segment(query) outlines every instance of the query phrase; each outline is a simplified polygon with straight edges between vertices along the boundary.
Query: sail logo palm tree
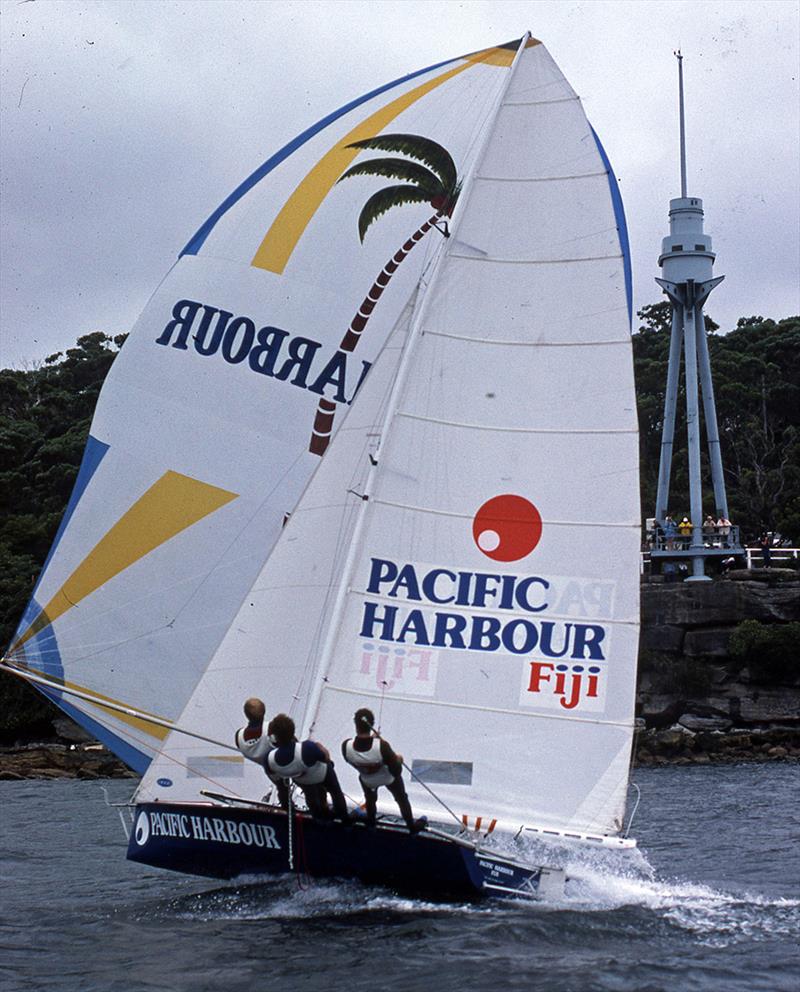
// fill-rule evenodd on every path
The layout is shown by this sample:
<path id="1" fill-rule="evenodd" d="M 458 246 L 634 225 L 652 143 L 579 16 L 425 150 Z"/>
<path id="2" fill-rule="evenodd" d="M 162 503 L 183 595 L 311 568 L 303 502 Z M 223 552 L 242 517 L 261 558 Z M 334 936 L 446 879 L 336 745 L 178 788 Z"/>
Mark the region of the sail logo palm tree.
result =
<path id="1" fill-rule="evenodd" d="M 419 241 L 434 227 L 449 237 L 446 218 L 451 216 L 462 187 L 454 161 L 446 149 L 431 139 L 417 135 L 397 133 L 381 135 L 352 143 L 346 147 L 398 153 L 406 157 L 389 157 L 372 159 L 356 164 L 343 173 L 338 182 L 357 176 L 378 176 L 390 179 L 401 180 L 399 184 L 388 186 L 371 195 L 362 208 L 358 221 L 359 236 L 362 244 L 369 226 L 393 208 L 408 204 L 429 203 L 434 210 L 433 214 L 402 246 L 385 264 L 356 312 L 339 345 L 340 351 L 351 352 L 355 349 L 375 307 L 398 267 Z M 308 451 L 321 456 L 326 450 L 331 438 L 337 403 L 322 397 L 318 404 Z M 443 220 L 444 228 L 438 227 Z"/>

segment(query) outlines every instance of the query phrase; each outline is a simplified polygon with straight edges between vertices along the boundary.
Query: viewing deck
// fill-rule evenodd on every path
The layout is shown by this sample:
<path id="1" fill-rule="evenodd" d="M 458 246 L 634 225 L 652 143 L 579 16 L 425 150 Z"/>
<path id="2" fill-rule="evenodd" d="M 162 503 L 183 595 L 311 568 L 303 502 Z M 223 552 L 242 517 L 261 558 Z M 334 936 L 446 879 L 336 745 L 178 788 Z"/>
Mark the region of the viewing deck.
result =
<path id="1" fill-rule="evenodd" d="M 677 535 L 673 537 L 666 537 L 661 531 L 648 533 L 649 550 L 651 558 L 692 558 L 700 556 L 712 558 L 747 555 L 748 549 L 742 547 L 740 541 L 740 528 L 733 525 L 727 527 L 703 528 L 701 545 L 692 545 L 693 535 Z"/>

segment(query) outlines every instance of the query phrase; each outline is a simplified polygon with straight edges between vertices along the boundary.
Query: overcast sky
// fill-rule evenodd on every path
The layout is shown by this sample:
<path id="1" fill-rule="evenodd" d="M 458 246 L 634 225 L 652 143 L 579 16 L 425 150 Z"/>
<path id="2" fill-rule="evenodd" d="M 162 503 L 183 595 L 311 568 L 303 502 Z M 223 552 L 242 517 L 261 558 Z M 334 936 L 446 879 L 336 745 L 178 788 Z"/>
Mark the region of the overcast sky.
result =
<path id="1" fill-rule="evenodd" d="M 656 301 L 660 239 L 668 233 L 668 199 L 679 194 L 676 64 L 671 51 L 681 45 L 685 58 L 689 194 L 704 197 L 706 224 L 718 256 L 714 273 L 727 276 L 710 300 L 708 310 L 726 331 L 744 314 L 783 317 L 800 312 L 800 199 L 798 65 L 799 7 L 793 0 L 704 2 L 617 0 L 519 2 L 270 0 L 0 0 L 0 195 L 0 366 L 26 366 L 73 344 L 79 335 L 98 329 L 113 334 L 127 331 L 189 237 L 236 185 L 285 142 L 330 111 L 384 82 L 441 60 L 518 37 L 527 29 L 544 42 L 579 95 L 620 179 L 632 242 L 635 306 Z"/>

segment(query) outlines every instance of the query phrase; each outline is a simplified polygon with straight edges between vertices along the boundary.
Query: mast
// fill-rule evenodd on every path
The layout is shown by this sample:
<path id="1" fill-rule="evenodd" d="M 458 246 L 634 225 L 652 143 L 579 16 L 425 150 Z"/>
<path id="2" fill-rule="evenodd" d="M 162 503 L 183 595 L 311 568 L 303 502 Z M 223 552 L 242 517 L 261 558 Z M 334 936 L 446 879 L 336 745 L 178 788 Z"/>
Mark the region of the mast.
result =
<path id="1" fill-rule="evenodd" d="M 353 531 L 347 557 L 344 563 L 317 672 L 317 678 L 309 699 L 304 724 L 303 739 L 312 733 L 318 713 L 323 688 L 329 672 L 339 628 L 342 610 L 355 566 L 360 537 L 365 525 L 369 498 L 390 425 L 395 415 L 401 391 L 406 379 L 414 344 L 420 333 L 427 306 L 439 277 L 446 252 L 446 241 L 433 267 L 427 288 L 423 295 L 410 328 L 403 355 L 392 387 L 380 433 L 380 440 L 365 481 L 365 489 L 358 519 Z M 457 232 L 474 178 L 493 130 L 498 113 L 509 87 L 520 58 L 531 36 L 527 31 L 522 39 L 492 113 L 487 119 L 483 140 L 464 182 L 459 200 L 450 223 L 450 238 Z"/>
<path id="2" fill-rule="evenodd" d="M 685 129 L 683 70 L 682 66 L 683 56 L 679 49 L 675 54 L 678 62 L 679 88 L 679 115 L 680 137 L 680 163 L 681 185 L 681 197 L 686 199 L 687 193 L 686 158 Z"/>
<path id="3" fill-rule="evenodd" d="M 662 252 L 658 261 L 664 276 L 656 280 L 670 300 L 672 307 L 671 334 L 655 517 L 662 526 L 669 509 L 670 475 L 682 345 L 685 351 L 687 437 L 689 465 L 690 509 L 693 527 L 689 556 L 692 560 L 692 581 L 705 580 L 704 563 L 706 552 L 702 538 L 703 508 L 700 449 L 699 396 L 701 392 L 709 451 L 716 512 L 718 517 L 727 517 L 728 513 L 710 364 L 703 312 L 704 301 L 724 277 L 713 277 L 714 255 L 710 236 L 704 233 L 702 199 L 687 195 L 686 142 L 682 54 L 679 50 L 674 53 L 678 63 L 680 167 L 681 196 L 670 201 L 670 234 L 662 241 Z"/>

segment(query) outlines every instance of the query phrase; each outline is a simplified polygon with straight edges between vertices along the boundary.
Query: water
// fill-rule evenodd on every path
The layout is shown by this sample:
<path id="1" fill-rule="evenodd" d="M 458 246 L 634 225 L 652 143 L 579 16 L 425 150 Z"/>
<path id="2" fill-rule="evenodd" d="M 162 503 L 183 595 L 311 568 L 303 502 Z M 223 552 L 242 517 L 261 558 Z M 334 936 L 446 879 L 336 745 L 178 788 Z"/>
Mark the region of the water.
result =
<path id="1" fill-rule="evenodd" d="M 566 854 L 576 878 L 564 903 L 548 906 L 524 903 L 443 904 L 400 897 L 353 883 L 315 883 L 302 891 L 295 880 L 220 883 L 160 872 L 124 861 L 124 839 L 116 811 L 106 808 L 98 783 L 74 781 L 0 782 L 2 833 L 0 840 L 0 989 L 4 992 L 104 992 L 113 987 L 138 992 L 227 990 L 248 984 L 260 989 L 366 992 L 441 992 L 488 989 L 563 992 L 797 991 L 800 968 L 800 776 L 797 765 L 761 765 L 643 769 L 635 776 L 644 793 L 634 830 L 643 853 L 623 864 L 617 856 Z M 107 782 L 113 800 L 127 799 L 131 782 Z"/>

